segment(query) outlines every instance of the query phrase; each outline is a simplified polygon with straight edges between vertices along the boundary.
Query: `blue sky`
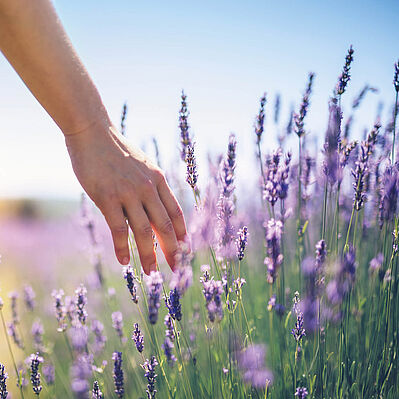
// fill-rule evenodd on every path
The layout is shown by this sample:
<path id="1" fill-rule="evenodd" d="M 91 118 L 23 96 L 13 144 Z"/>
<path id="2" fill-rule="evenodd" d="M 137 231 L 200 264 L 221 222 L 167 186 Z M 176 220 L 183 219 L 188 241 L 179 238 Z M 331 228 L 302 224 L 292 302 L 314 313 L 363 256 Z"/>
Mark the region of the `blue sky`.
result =
<path id="1" fill-rule="evenodd" d="M 218 153 L 224 150 L 230 132 L 236 132 L 238 140 L 238 185 L 242 184 L 253 168 L 254 139 L 252 128 L 260 97 L 265 90 L 268 94 L 267 136 L 263 143 L 265 151 L 275 148 L 276 128 L 272 121 L 272 106 L 276 92 L 282 96 L 281 116 L 285 126 L 291 104 L 299 104 L 309 70 L 316 73 L 314 93 L 307 123 L 309 133 L 321 142 L 325 130 L 328 99 L 339 75 L 348 45 L 353 44 L 355 51 L 351 83 L 343 101 L 344 111 L 348 110 L 354 97 L 366 83 L 378 88 L 380 92 L 367 97 L 356 117 L 358 132 L 372 124 L 379 100 L 385 103 L 385 117 L 393 101 L 393 64 L 399 57 L 399 31 L 397 24 L 399 1 L 201 1 L 98 1 L 55 0 L 56 8 L 73 43 L 96 84 L 114 122 L 118 124 L 123 101 L 128 101 L 127 133 L 132 142 L 145 148 L 152 155 L 151 138 L 157 136 L 163 162 L 166 167 L 176 162 L 178 142 L 177 116 L 180 92 L 183 87 L 188 95 L 192 128 L 197 146 L 200 172 L 206 170 L 206 152 Z M 81 189 L 72 172 L 61 133 L 26 88 L 4 58 L 0 56 L 0 197 L 32 196 L 37 197 L 78 198 Z"/>

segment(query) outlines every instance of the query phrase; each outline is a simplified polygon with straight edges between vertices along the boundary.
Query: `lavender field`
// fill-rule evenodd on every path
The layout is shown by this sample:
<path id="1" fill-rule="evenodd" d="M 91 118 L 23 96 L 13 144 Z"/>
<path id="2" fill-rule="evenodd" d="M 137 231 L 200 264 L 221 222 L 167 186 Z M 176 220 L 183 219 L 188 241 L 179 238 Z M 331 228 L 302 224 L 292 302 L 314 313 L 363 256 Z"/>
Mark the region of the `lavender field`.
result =
<path id="1" fill-rule="evenodd" d="M 226 139 L 225 152 L 217 157 L 210 156 L 206 166 L 196 160 L 196 145 L 201 142 L 200 132 L 193 139 L 188 94 L 182 92 L 177 123 L 179 130 L 180 169 L 185 171 L 185 181 L 176 170 L 165 171 L 168 179 L 184 206 L 189 236 L 180 246 L 175 272 L 170 271 L 154 237 L 159 269 L 147 276 L 142 271 L 133 234 L 130 238 L 131 264 L 123 269 L 114 258 L 109 233 L 101 216 L 84 196 L 79 206 L 71 205 L 59 216 L 39 217 L 26 208 L 15 217 L 3 220 L 0 232 L 2 271 L 0 278 L 0 399 L 11 398 L 263 398 L 276 399 L 399 398 L 398 330 L 399 307 L 398 282 L 399 224 L 398 208 L 399 172 L 397 125 L 399 82 L 399 60 L 392 68 L 392 97 L 385 113 L 378 109 L 374 125 L 363 132 L 354 131 L 356 114 L 365 98 L 377 90 L 368 85 L 354 98 L 348 96 L 352 63 L 356 61 L 356 51 L 349 47 L 328 104 L 329 113 L 324 136 L 319 136 L 316 149 L 307 125 L 307 114 L 312 105 L 312 92 L 317 89 L 317 73 L 304 76 L 304 90 L 288 120 L 280 116 L 280 97 L 261 95 L 258 110 L 254 109 L 253 135 L 246 140 L 252 143 L 257 168 L 252 171 L 257 187 L 245 186 L 246 198 L 241 200 L 236 174 L 241 144 L 233 133 Z M 270 147 L 270 133 L 265 127 L 265 118 L 273 120 L 279 131 L 277 148 Z M 121 131 L 125 130 L 126 107 L 122 116 Z"/>

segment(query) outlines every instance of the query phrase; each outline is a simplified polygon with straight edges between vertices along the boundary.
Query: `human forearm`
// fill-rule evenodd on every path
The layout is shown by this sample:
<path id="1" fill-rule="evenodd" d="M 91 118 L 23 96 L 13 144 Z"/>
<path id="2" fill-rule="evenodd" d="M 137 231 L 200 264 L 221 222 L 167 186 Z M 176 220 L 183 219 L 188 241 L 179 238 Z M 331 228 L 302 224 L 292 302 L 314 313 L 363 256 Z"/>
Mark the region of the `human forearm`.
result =
<path id="1" fill-rule="evenodd" d="M 4 54 L 30 90 L 65 134 L 77 133 L 102 119 L 107 123 L 108 117 L 98 92 L 72 46 L 49 0 L 0 0 L 0 49 Z"/>

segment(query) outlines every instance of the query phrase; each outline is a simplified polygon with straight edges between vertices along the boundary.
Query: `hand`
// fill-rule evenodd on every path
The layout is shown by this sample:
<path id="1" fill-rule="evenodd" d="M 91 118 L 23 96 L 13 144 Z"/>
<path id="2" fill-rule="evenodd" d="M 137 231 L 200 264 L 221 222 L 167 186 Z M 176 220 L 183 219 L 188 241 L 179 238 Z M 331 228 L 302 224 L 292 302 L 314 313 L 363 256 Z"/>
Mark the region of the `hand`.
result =
<path id="1" fill-rule="evenodd" d="M 147 158 L 142 151 L 129 145 L 124 137 L 106 120 L 94 124 L 79 133 L 66 135 L 66 142 L 74 171 L 79 181 L 86 192 L 102 212 L 111 231 L 116 255 L 121 264 L 127 265 L 130 261 L 128 242 L 128 226 L 126 222 L 126 217 L 134 235 L 142 266 L 146 274 L 156 269 L 156 259 L 153 245 L 152 232 L 154 230 L 158 238 L 160 245 L 168 263 L 173 271 L 175 264 L 175 256 L 178 249 L 178 241 L 183 241 L 186 234 L 186 226 L 181 208 L 166 181 L 163 172 Z"/>

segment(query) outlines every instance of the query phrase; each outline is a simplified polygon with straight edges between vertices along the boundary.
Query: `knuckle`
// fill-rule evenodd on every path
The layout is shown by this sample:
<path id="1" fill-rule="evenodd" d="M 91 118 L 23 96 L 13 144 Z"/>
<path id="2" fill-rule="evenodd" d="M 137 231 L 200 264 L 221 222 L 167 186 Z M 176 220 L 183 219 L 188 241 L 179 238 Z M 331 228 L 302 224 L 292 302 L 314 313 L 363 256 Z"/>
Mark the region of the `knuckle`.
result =
<path id="1" fill-rule="evenodd" d="M 141 185 L 141 190 L 144 196 L 150 196 L 154 195 L 155 191 L 155 188 L 151 180 L 145 180 Z"/>
<path id="2" fill-rule="evenodd" d="M 181 205 L 176 205 L 175 210 L 173 211 L 171 216 L 174 218 L 178 219 L 183 218 L 183 212 L 181 207 L 179 206 Z"/>
<path id="3" fill-rule="evenodd" d="M 111 229 L 112 232 L 116 235 L 127 235 L 128 231 L 128 228 L 126 224 L 124 225 L 121 224 L 121 225 L 112 226 Z"/>
<path id="4" fill-rule="evenodd" d="M 158 169 L 154 171 L 155 179 L 158 183 L 162 183 L 166 181 L 165 175 L 163 171 L 159 169 Z"/>
<path id="5" fill-rule="evenodd" d="M 169 233 L 173 232 L 174 228 L 172 223 L 170 219 L 169 218 L 165 220 L 164 220 L 161 225 L 160 228 L 160 232 L 165 234 L 169 234 Z"/>
<path id="6" fill-rule="evenodd" d="M 138 227 L 138 234 L 144 236 L 152 236 L 153 231 L 151 225 L 147 223 Z"/>

